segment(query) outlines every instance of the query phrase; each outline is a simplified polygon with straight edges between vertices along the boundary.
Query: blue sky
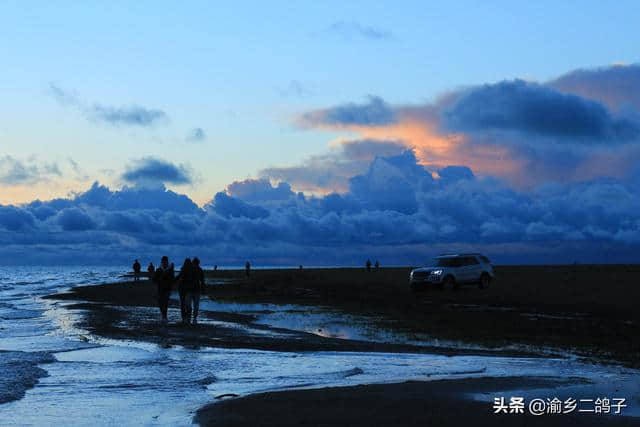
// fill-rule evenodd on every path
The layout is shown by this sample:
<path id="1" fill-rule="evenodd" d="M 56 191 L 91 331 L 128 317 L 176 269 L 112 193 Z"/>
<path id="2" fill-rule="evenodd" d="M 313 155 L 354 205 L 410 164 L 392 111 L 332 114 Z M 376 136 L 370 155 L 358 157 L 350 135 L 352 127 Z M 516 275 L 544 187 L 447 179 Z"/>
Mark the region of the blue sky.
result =
<path id="1" fill-rule="evenodd" d="M 397 156 L 400 149 L 416 149 L 416 164 L 435 176 L 449 165 L 466 165 L 479 180 L 498 180 L 501 186 L 541 204 L 541 187 L 614 178 L 627 185 L 635 174 L 630 163 L 636 160 L 634 99 L 613 102 L 596 88 L 618 80 L 611 65 L 621 64 L 633 79 L 638 56 L 640 7 L 634 2 L 399 2 L 232 2 L 113 2 L 3 2 L 0 6 L 0 116 L 0 204 L 20 207 L 36 199 L 71 198 L 88 190 L 95 180 L 113 191 L 128 187 L 162 185 L 193 200 L 199 207 L 214 206 L 216 195 L 235 181 L 265 178 L 275 186 L 284 181 L 293 191 L 321 197 L 334 191 L 347 196 L 355 194 L 350 178 L 369 173 L 375 157 Z M 545 119 L 522 126 L 521 117 L 500 116 L 511 128 L 470 128 L 471 124 L 487 123 L 487 117 L 474 115 L 477 109 L 494 108 L 517 91 L 524 96 L 518 100 L 557 98 L 557 105 L 575 104 L 577 109 L 560 111 L 567 123 L 588 108 L 587 120 L 602 120 L 602 130 L 589 146 L 553 133 L 542 135 L 535 130 Z M 339 113 L 370 114 L 375 99 L 395 119 L 387 124 L 327 119 Z M 605 70 L 580 88 L 557 78 L 579 70 Z M 368 201 L 363 209 L 379 212 L 405 208 Z M 104 228 L 105 217 L 95 214 L 95 230 Z M 515 79 L 525 80 L 531 87 L 508 86 Z M 460 108 L 451 108 L 443 96 L 450 94 Z M 619 231 L 632 230 L 623 217 Z M 489 91 L 466 92 L 487 85 L 493 85 Z M 153 171 L 150 179 L 129 178 Z M 35 229 L 50 227 L 35 220 Z M 510 243 L 519 242 L 523 236 L 515 234 Z M 528 224 L 546 222 L 527 218 Z"/>

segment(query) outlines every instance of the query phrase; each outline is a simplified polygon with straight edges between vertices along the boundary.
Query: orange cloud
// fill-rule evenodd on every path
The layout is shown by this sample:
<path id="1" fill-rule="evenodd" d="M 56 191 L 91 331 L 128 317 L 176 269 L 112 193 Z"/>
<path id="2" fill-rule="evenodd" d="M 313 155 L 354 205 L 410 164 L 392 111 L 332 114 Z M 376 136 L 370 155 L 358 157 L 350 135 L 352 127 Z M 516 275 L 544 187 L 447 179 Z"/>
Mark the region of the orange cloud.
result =
<path id="1" fill-rule="evenodd" d="M 343 127 L 343 129 L 358 133 L 361 138 L 398 141 L 414 150 L 420 163 L 428 169 L 436 169 L 451 165 L 464 165 L 470 167 L 476 174 L 502 177 L 517 181 L 517 177 L 523 167 L 523 162 L 515 158 L 508 148 L 500 146 L 490 145 L 471 144 L 468 138 L 463 133 L 442 133 L 437 130 L 437 124 L 415 118 L 400 118 L 395 124 L 380 126 L 355 126 Z"/>

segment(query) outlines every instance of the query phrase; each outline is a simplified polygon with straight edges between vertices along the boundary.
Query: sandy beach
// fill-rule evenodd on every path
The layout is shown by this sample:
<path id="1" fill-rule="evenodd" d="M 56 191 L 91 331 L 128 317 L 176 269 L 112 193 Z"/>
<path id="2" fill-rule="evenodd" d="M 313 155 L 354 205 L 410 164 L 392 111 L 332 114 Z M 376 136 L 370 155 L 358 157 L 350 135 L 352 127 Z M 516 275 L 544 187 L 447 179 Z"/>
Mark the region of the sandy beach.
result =
<path id="1" fill-rule="evenodd" d="M 203 323 L 196 326 L 184 326 L 178 323 L 176 301 L 171 302 L 169 326 L 161 326 L 158 321 L 155 285 L 146 281 L 75 287 L 70 292 L 46 297 L 69 302 L 66 308 L 83 312 L 80 327 L 93 335 L 122 340 L 146 341 L 163 346 L 214 347 L 294 352 L 319 351 L 413 353 L 430 353 L 451 356 L 467 355 L 542 358 L 569 353 L 596 363 L 616 363 L 635 368 L 639 365 L 638 318 L 633 305 L 640 292 L 633 282 L 640 270 L 638 266 L 556 266 L 552 267 L 497 267 L 497 279 L 488 290 L 465 286 L 459 290 L 428 290 L 414 294 L 407 289 L 407 268 L 385 268 L 369 272 L 359 269 L 254 270 L 248 279 L 241 270 L 207 271 L 207 292 L 204 300 L 242 304 L 255 303 L 325 307 L 369 319 L 373 327 L 391 329 L 417 338 L 411 342 L 382 342 L 333 336 L 258 323 L 255 316 L 232 311 L 203 309 Z M 402 383 L 261 393 L 228 400 L 220 400 L 199 410 L 194 421 L 204 425 L 423 425 L 428 422 L 444 425 L 460 425 L 469 421 L 479 426 L 497 422 L 489 402 L 492 392 L 535 388 L 552 389 L 568 396 L 568 387 L 582 380 L 575 378 L 534 378 L 515 375 L 511 377 Z M 503 416 L 499 425 L 632 425 L 638 419 L 580 414 L 559 417 Z M 484 401 L 470 399 L 469 395 L 485 393 Z M 428 337 L 440 339 L 439 345 L 430 345 Z"/>

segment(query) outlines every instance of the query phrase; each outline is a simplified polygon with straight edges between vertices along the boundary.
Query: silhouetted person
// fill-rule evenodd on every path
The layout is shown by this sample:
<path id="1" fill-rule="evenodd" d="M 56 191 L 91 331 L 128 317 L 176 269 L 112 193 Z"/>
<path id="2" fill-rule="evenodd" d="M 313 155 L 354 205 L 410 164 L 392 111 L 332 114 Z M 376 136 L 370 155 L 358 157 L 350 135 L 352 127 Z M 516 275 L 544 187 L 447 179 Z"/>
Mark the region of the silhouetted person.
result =
<path id="1" fill-rule="evenodd" d="M 374 266 L 377 271 L 380 267 L 380 264 L 378 260 L 376 260 Z"/>
<path id="2" fill-rule="evenodd" d="M 214 265 L 214 271 L 217 271 L 218 267 L 217 265 Z"/>
<path id="3" fill-rule="evenodd" d="M 302 270 L 303 270 L 303 265 L 299 265 L 299 269 Z"/>
<path id="4" fill-rule="evenodd" d="M 192 262 L 190 258 L 186 258 L 183 264 L 180 272 L 176 279 L 178 282 L 178 289 L 180 298 L 181 314 L 183 323 L 190 323 L 190 314 L 191 310 L 189 304 L 189 309 L 187 309 L 187 293 L 190 293 L 196 286 L 196 277 Z"/>
<path id="5" fill-rule="evenodd" d="M 167 322 L 167 314 L 169 298 L 174 281 L 174 268 L 173 263 L 169 266 L 168 258 L 167 256 L 163 256 L 159 267 L 154 271 L 153 280 L 157 285 L 158 289 L 158 303 L 163 322 Z"/>
<path id="6" fill-rule="evenodd" d="M 201 294 L 205 292 L 205 285 L 204 272 L 200 265 L 200 261 L 196 256 L 192 262 L 196 281 L 195 286 L 192 290 L 188 291 L 186 295 L 187 313 L 188 317 L 193 309 L 193 324 L 197 324 L 197 318 L 199 311 L 199 306 L 200 298 Z"/>
<path id="7" fill-rule="evenodd" d="M 366 269 L 367 271 L 371 271 L 371 267 L 372 263 L 371 263 L 370 259 L 367 259 L 366 264 Z"/>
<path id="8" fill-rule="evenodd" d="M 132 269 L 133 267 L 134 277 L 134 281 L 138 281 L 141 270 L 141 266 L 138 260 L 136 259 L 133 264 Z"/>
<path id="9" fill-rule="evenodd" d="M 250 276 L 251 265 L 249 261 L 246 261 L 245 266 L 246 277 L 249 278 Z"/>
<path id="10" fill-rule="evenodd" d="M 150 262 L 147 269 L 149 280 L 152 280 L 155 271 L 155 267 L 152 262 Z"/>

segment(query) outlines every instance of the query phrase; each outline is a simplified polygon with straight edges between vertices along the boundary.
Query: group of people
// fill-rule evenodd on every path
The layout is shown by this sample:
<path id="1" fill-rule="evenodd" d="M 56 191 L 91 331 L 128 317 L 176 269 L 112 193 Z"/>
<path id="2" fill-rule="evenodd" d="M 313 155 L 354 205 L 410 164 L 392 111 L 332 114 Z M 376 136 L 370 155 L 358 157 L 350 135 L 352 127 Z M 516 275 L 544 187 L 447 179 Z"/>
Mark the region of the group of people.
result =
<path id="1" fill-rule="evenodd" d="M 177 283 L 180 300 L 181 314 L 182 322 L 186 324 L 197 324 L 197 320 L 199 309 L 200 296 L 204 292 L 205 288 L 204 272 L 200 265 L 200 261 L 196 256 L 192 259 L 186 257 L 178 275 L 175 275 L 174 264 L 170 263 L 167 256 L 163 256 L 160 265 L 156 268 L 150 263 L 149 270 L 151 280 L 156 283 L 158 290 L 158 303 L 163 322 L 167 322 L 167 317 L 169 298 L 175 283 Z"/>

